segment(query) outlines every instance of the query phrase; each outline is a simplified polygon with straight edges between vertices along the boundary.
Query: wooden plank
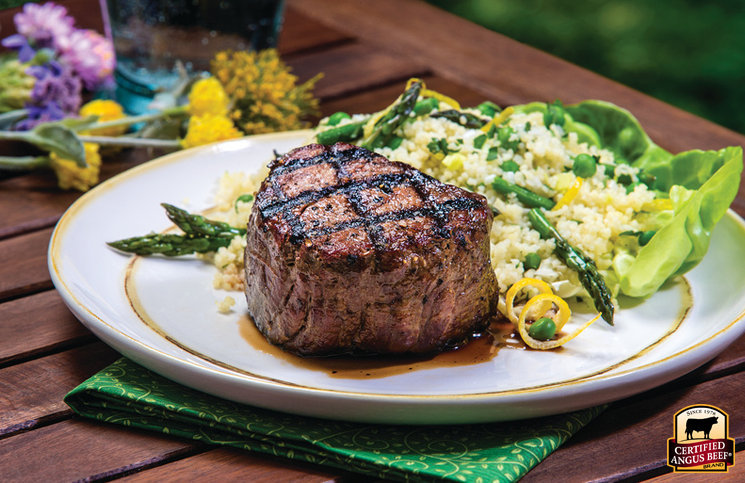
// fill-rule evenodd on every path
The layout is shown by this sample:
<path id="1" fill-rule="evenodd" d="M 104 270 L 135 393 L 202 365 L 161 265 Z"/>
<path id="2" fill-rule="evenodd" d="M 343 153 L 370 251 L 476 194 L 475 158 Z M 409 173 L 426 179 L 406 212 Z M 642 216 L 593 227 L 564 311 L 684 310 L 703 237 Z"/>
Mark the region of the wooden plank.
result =
<path id="1" fill-rule="evenodd" d="M 92 342 L 95 338 L 69 311 L 56 291 L 51 290 L 31 296 L 0 304 L 0 367 L 5 366 L 14 361 L 22 360 L 52 351 L 56 351 L 86 342 Z"/>
<path id="2" fill-rule="evenodd" d="M 317 84 L 314 93 L 318 98 L 326 99 L 406 80 L 410 77 L 426 74 L 426 68 L 405 58 L 362 44 L 349 44 L 291 59 L 286 62 L 302 82 L 309 79 L 319 73 L 323 73 L 323 77 Z"/>
<path id="3" fill-rule="evenodd" d="M 618 407 L 612 406 L 526 475 L 520 483 L 555 482 L 558 474 L 566 483 L 592 481 L 618 481 L 628 478 L 638 481 L 666 470 L 667 439 L 673 437 L 673 418 L 675 413 L 687 406 L 695 404 L 708 404 L 718 407 L 731 416 L 729 423 L 730 436 L 738 443 L 745 441 L 745 420 L 742 416 L 742 409 L 745 405 L 745 391 L 741 390 L 745 382 L 745 373 L 741 372 L 682 390 L 649 398 L 642 398 L 636 403 Z"/>
<path id="4" fill-rule="evenodd" d="M 72 412 L 62 401 L 64 395 L 88 378 L 120 357 L 118 353 L 101 342 L 92 344 L 46 357 L 4 368 L 0 372 L 0 407 L 4 408 L 0 416 L 0 435 L 7 435 L 31 429 L 49 421 L 71 416 Z"/>
<path id="5" fill-rule="evenodd" d="M 724 373 L 742 372 L 745 368 L 745 335 L 737 340 L 717 357 L 705 365 L 700 369 L 704 375 L 720 375 Z"/>
<path id="6" fill-rule="evenodd" d="M 202 453 L 191 457 L 137 473 L 119 480 L 123 483 L 180 483 L 186 481 L 213 481 L 219 475 L 219 481 L 243 481 L 255 483 L 274 483 L 278 482 L 299 483 L 364 482 L 374 480 L 358 475 L 353 476 L 336 470 L 324 468 L 269 455 L 258 454 L 234 448 L 221 448 Z"/>
<path id="7" fill-rule="evenodd" d="M 313 19 L 307 17 L 291 7 L 285 8 L 283 25 L 280 34 L 277 49 L 282 56 L 291 55 L 312 49 L 317 49 L 323 46 L 351 41 L 352 37 L 337 30 L 332 29 Z"/>
<path id="8" fill-rule="evenodd" d="M 106 481 L 135 471 L 199 452 L 205 446 L 190 440 L 172 437 L 161 434 L 76 418 L 0 440 L 0 481 L 7 483 L 21 482 L 25 483 L 34 482 Z"/>
<path id="9" fill-rule="evenodd" d="M 337 2 L 333 0 L 288 0 L 288 5 L 330 27 L 355 36 L 360 42 L 412 61 L 424 63 L 436 74 L 469 87 L 502 105 L 558 99 L 571 103 L 586 99 L 603 99 L 618 104 L 634 113 L 652 136 L 665 147 L 676 152 L 689 149 L 718 149 L 725 146 L 745 144 L 745 137 L 557 58 L 522 44 L 417 0 L 378 0 L 372 8 L 367 2 Z"/>
<path id="10" fill-rule="evenodd" d="M 649 483 L 678 483 L 683 479 L 688 483 L 739 483 L 745 481 L 745 464 L 741 464 L 745 459 L 745 452 L 742 451 L 735 454 L 735 465 L 730 467 L 727 473 L 712 472 L 706 473 L 674 473 L 670 472 L 666 474 L 646 480 Z"/>
<path id="11" fill-rule="evenodd" d="M 52 283 L 47 267 L 47 249 L 52 232 L 51 228 L 0 241 L 0 264 L 3 268 L 3 275 L 0 279 L 0 300 L 11 298 L 24 294 L 34 293 L 52 288 Z"/>

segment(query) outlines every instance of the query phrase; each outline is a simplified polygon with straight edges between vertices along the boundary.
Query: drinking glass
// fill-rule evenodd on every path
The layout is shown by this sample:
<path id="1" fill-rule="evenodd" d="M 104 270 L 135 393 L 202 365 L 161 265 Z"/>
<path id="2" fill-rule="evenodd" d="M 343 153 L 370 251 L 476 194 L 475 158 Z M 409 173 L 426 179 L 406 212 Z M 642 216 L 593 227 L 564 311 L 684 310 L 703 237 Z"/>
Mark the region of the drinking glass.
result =
<path id="1" fill-rule="evenodd" d="M 182 72 L 191 76 L 209 71 L 209 65 L 216 52 L 224 50 L 260 50 L 276 46 L 282 22 L 283 0 L 101 0 L 107 34 L 112 39 L 116 55 L 116 98 L 130 114 L 139 114 L 148 110 L 148 106 L 157 93 L 169 91 L 177 86 Z"/>

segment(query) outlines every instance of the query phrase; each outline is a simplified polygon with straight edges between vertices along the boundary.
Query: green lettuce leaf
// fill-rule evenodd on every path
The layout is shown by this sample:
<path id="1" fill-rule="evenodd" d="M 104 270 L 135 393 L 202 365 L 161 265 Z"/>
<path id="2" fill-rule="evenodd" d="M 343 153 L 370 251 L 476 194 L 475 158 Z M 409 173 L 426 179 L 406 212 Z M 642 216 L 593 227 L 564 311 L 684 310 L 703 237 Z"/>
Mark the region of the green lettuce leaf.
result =
<path id="1" fill-rule="evenodd" d="M 624 252 L 615 256 L 613 265 L 622 293 L 634 297 L 645 297 L 651 295 L 669 278 L 684 274 L 693 268 L 702 260 L 708 249 L 712 231 L 716 223 L 724 216 L 737 193 L 743 166 L 742 147 L 730 147 L 716 152 L 689 152 L 678 155 L 681 159 L 693 159 L 692 165 L 700 168 L 702 172 L 710 171 L 712 166 L 721 166 L 697 189 L 689 189 L 680 185 L 673 185 L 669 192 L 674 214 L 672 220 L 660 229 L 646 246 L 642 247 L 636 258 Z M 678 174 L 673 177 L 691 179 L 697 178 L 695 172 L 688 175 Z M 704 157 L 707 161 L 698 161 L 698 156 Z"/>
<path id="2" fill-rule="evenodd" d="M 569 105 L 565 108 L 575 121 L 592 127 L 598 134 L 601 147 L 613 152 L 616 163 L 623 163 L 635 165 L 653 160 L 660 163 L 668 161 L 672 156 L 669 152 L 656 145 L 646 133 L 636 119 L 630 112 L 611 103 L 597 100 L 588 100 L 573 105 Z"/>

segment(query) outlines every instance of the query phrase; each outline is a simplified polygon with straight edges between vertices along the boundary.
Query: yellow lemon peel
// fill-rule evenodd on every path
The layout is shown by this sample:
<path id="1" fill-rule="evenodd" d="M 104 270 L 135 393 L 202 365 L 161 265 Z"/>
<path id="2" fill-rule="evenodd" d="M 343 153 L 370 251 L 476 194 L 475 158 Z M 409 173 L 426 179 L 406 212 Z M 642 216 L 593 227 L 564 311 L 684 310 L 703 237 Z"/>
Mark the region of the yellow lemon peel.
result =
<path id="1" fill-rule="evenodd" d="M 582 332 L 600 318 L 602 314 L 598 314 L 593 318 L 577 329 L 573 332 L 562 337 L 556 340 L 542 341 L 533 338 L 529 334 L 525 319 L 534 304 L 542 303 L 546 300 L 535 300 L 539 297 L 535 297 L 527 302 L 520 315 L 518 322 L 518 330 L 525 344 L 534 349 L 545 350 L 553 349 L 561 346 L 578 336 Z M 555 303 L 560 300 L 566 304 L 561 298 L 555 295 L 550 295 Z M 559 328 L 559 322 L 552 318 L 556 324 L 558 332 Z"/>
<path id="2" fill-rule="evenodd" d="M 435 98 L 437 101 L 445 103 L 451 106 L 456 110 L 460 110 L 461 108 L 460 104 L 455 100 L 445 95 L 435 91 L 423 88 L 421 92 L 421 97 L 426 98 Z"/>
<path id="3" fill-rule="evenodd" d="M 549 284 L 541 280 L 530 278 L 524 278 L 514 284 L 510 288 L 507 292 L 505 298 L 505 308 L 504 312 L 512 323 L 517 327 L 518 317 L 514 312 L 514 301 L 516 296 L 524 289 L 531 287 L 537 289 L 540 294 L 552 294 L 553 292 Z M 542 312 L 545 312 L 547 309 Z"/>
<path id="4" fill-rule="evenodd" d="M 492 126 L 497 127 L 499 126 L 508 118 L 514 113 L 514 108 L 511 106 L 504 109 L 499 115 L 494 118 L 488 123 L 481 127 L 481 132 L 488 133 L 492 127 Z"/>
<path id="5" fill-rule="evenodd" d="M 601 317 L 600 313 L 571 333 L 556 340 L 542 341 L 531 337 L 529 333 L 529 325 L 525 322 L 530 315 L 533 320 L 537 320 L 545 315 L 552 307 L 556 306 L 556 312 L 550 317 L 556 325 L 556 332 L 560 331 L 571 318 L 571 310 L 565 300 L 554 294 L 549 284 L 541 280 L 529 278 L 523 278 L 512 286 L 507 292 L 505 299 L 505 308 L 504 312 L 517 329 L 526 345 L 534 349 L 545 350 L 553 349 L 563 345 L 577 336 Z M 518 317 L 514 312 L 514 299 L 523 289 L 532 288 L 538 290 L 539 294 L 532 297 L 526 302 Z"/>
<path id="6" fill-rule="evenodd" d="M 568 189 L 564 195 L 556 204 L 551 211 L 555 211 L 571 203 L 578 195 L 583 183 L 583 178 L 577 177 L 575 181 L 572 186 Z"/>

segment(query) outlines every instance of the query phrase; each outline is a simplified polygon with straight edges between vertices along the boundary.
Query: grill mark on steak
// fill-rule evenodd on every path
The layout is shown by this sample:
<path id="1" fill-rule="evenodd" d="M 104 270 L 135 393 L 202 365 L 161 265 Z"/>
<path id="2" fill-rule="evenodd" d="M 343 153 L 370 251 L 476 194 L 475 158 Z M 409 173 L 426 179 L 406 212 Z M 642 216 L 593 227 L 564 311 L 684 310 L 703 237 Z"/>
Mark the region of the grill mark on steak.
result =
<path id="1" fill-rule="evenodd" d="M 325 163 L 334 162 L 347 163 L 361 158 L 368 159 L 370 151 L 357 147 L 340 151 L 325 151 L 317 156 L 308 157 L 294 158 L 288 162 L 279 166 L 274 167 L 272 171 L 272 178 L 302 168 Z"/>
<path id="2" fill-rule="evenodd" d="M 396 186 L 402 185 L 413 177 L 410 173 L 397 173 L 395 174 L 385 174 L 379 175 L 363 180 L 352 180 L 319 189 L 315 188 L 304 191 L 297 196 L 267 203 L 267 204 L 260 203 L 256 205 L 264 218 L 269 218 L 282 212 L 289 213 L 292 208 L 317 201 L 321 199 L 338 193 L 342 193 L 346 194 L 354 190 L 362 190 L 376 187 L 380 187 L 385 190 L 389 190 Z"/>
<path id="3" fill-rule="evenodd" d="M 427 183 L 437 181 L 427 175 L 418 171 L 407 170 L 401 173 L 387 173 L 360 180 L 352 180 L 317 189 L 312 188 L 302 192 L 294 197 L 260 203 L 257 207 L 265 220 L 280 214 L 291 227 L 291 235 L 289 241 L 294 244 L 350 228 L 364 227 L 374 246 L 378 249 L 385 249 L 378 225 L 385 222 L 406 220 L 423 216 L 432 218 L 438 226 L 438 230 L 443 238 L 449 238 L 450 234 L 446 227 L 448 213 L 455 210 L 470 210 L 481 206 L 478 201 L 467 197 L 452 199 L 418 209 L 406 209 L 379 215 L 370 215 L 370 207 L 361 200 L 361 192 L 377 187 L 386 193 L 391 193 L 395 188 L 409 186 L 413 188 L 422 204 L 430 202 L 426 187 Z M 345 196 L 357 215 L 357 219 L 340 222 L 333 226 L 316 229 L 315 225 L 309 229 L 292 209 L 303 206 L 307 206 L 317 201 L 339 193 Z M 281 175 L 306 167 L 325 163 L 335 168 L 337 180 L 349 177 L 345 170 L 346 164 L 363 159 L 369 159 L 370 151 L 359 148 L 340 151 L 326 151 L 319 155 L 305 158 L 292 158 L 290 162 L 274 168 L 269 179 L 270 183 Z"/>
<path id="4" fill-rule="evenodd" d="M 351 228 L 363 227 L 367 229 L 369 234 L 369 230 L 377 228 L 380 224 L 392 221 L 397 221 L 408 220 L 420 217 L 432 217 L 434 220 L 443 219 L 450 211 L 475 209 L 481 206 L 480 202 L 472 199 L 464 198 L 446 201 L 434 207 L 430 207 L 416 210 L 405 210 L 378 215 L 339 223 L 333 226 L 317 230 L 308 230 L 301 235 L 305 238 L 314 238 Z"/>

